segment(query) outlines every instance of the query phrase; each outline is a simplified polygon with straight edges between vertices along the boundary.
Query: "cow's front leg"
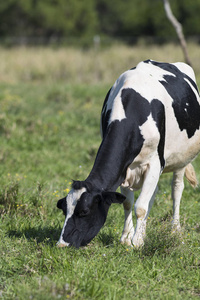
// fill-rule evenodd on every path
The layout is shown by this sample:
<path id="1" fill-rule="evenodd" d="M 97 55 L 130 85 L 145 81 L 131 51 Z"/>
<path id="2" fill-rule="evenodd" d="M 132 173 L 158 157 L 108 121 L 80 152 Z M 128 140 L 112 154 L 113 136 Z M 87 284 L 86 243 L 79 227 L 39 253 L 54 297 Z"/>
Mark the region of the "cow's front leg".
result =
<path id="1" fill-rule="evenodd" d="M 145 175 L 145 179 L 143 185 L 140 195 L 137 200 L 134 207 L 135 211 L 136 218 L 137 220 L 135 232 L 132 240 L 132 244 L 136 247 L 138 248 L 142 246 L 143 246 L 146 233 L 146 224 L 147 218 L 150 212 L 157 190 L 157 185 L 160 175 L 160 164 L 159 160 L 155 160 L 149 167 Z"/>
<path id="2" fill-rule="evenodd" d="M 173 230 L 178 230 L 179 232 L 181 228 L 180 225 L 180 219 L 179 221 L 180 215 L 179 217 L 180 203 L 182 194 L 184 187 L 184 182 L 183 178 L 184 176 L 185 168 L 182 169 L 173 173 L 172 188 L 173 209 L 173 219 L 172 224 Z"/>
<path id="3" fill-rule="evenodd" d="M 127 199 L 123 202 L 124 212 L 125 216 L 124 227 L 120 241 L 122 244 L 131 245 L 134 232 L 134 228 L 132 218 L 132 208 L 134 201 L 134 193 L 127 188 L 121 187 L 121 192 L 126 198 Z"/>

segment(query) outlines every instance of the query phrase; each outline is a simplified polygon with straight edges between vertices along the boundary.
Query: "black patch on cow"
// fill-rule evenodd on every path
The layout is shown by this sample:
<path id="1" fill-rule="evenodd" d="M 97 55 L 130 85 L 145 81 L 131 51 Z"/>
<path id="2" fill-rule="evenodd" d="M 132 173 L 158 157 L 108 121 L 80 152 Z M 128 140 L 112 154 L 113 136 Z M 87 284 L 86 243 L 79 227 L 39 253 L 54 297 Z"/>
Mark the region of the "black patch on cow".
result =
<path id="1" fill-rule="evenodd" d="M 107 94 L 105 99 L 104 102 L 102 109 L 101 116 L 102 131 L 103 137 L 104 137 L 106 129 L 108 125 L 110 117 L 111 110 L 106 110 L 107 103 L 111 90 L 112 89 L 110 89 Z"/>
<path id="2" fill-rule="evenodd" d="M 200 124 L 200 106 L 198 101 L 194 92 L 188 83 L 185 79 L 189 81 L 198 93 L 198 89 L 195 83 L 189 76 L 182 72 L 175 66 L 171 64 L 154 62 L 155 61 L 151 61 L 151 64 L 155 65 L 175 75 L 176 76 L 170 75 L 163 75 L 164 80 L 159 81 L 165 88 L 172 99 L 173 99 L 172 106 L 174 110 L 174 113 L 181 131 L 186 130 L 188 138 L 190 138 L 194 135 L 196 130 L 199 130 Z"/>
<path id="3" fill-rule="evenodd" d="M 165 126 L 165 110 L 164 106 L 162 102 L 156 99 L 153 99 L 151 102 L 151 108 L 152 116 L 158 128 L 160 135 L 160 140 L 158 146 L 158 153 L 161 165 L 161 168 L 164 169 L 165 164 L 164 155 L 165 137 L 165 131 L 166 133 Z"/>
<path id="4" fill-rule="evenodd" d="M 121 94 L 122 102 L 125 112 L 126 118 L 128 119 L 125 119 L 129 124 L 133 122 L 134 123 L 130 125 L 135 125 L 133 128 L 140 126 L 146 122 L 148 117 L 150 113 L 150 106 L 149 102 L 133 89 L 131 88 L 126 88 L 122 90 Z"/>

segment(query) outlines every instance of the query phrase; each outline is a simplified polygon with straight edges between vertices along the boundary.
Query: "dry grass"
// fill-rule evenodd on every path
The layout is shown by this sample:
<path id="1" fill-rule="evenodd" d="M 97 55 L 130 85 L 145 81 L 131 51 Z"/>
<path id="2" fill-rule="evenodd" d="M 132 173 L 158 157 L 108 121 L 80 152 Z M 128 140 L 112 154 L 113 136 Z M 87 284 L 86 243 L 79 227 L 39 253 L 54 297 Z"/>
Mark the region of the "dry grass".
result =
<path id="1" fill-rule="evenodd" d="M 155 60 L 168 62 L 183 61 L 184 59 L 181 48 L 177 45 L 171 44 L 161 46 L 140 44 L 132 47 L 123 45 L 114 46 L 98 51 L 93 49 L 87 50 L 74 49 L 69 47 L 65 48 L 57 48 L 57 49 L 41 47 L 33 47 L 29 48 L 23 47 L 9 48 L 11 49 L 0 48 L 0 82 L 14 83 L 36 81 L 42 81 L 46 82 L 57 81 L 64 81 L 71 84 L 97 84 L 101 83 L 112 84 L 115 79 L 124 71 L 134 66 L 140 61 L 150 58 Z M 188 49 L 196 74 L 200 75 L 200 70 L 199 45 L 195 44 L 189 44 Z"/>

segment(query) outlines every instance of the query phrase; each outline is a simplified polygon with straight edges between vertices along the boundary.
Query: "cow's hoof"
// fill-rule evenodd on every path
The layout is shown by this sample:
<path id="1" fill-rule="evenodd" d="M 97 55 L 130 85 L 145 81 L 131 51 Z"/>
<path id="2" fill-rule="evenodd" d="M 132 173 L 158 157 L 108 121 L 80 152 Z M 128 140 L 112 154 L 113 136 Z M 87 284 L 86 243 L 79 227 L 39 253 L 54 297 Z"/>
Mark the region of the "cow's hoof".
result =
<path id="1" fill-rule="evenodd" d="M 134 248 L 139 249 L 143 247 L 144 245 L 144 239 L 139 237 L 138 238 L 134 237 L 132 241 L 132 244 Z"/>
<path id="2" fill-rule="evenodd" d="M 121 239 L 120 242 L 121 244 L 129 246 L 132 246 L 132 242 L 130 238 L 123 238 L 125 239 Z"/>
<path id="3" fill-rule="evenodd" d="M 171 231 L 172 229 L 172 234 L 181 234 L 182 232 L 181 225 L 180 227 L 180 222 L 172 222 L 172 227 Z"/>

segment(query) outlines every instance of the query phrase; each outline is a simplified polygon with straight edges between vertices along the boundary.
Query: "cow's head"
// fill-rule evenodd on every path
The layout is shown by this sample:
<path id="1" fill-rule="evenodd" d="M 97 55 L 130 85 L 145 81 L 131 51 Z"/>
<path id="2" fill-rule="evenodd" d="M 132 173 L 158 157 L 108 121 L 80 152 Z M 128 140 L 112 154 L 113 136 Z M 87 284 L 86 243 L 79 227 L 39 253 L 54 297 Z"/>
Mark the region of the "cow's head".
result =
<path id="1" fill-rule="evenodd" d="M 57 207 L 63 210 L 64 215 L 66 216 L 65 221 L 58 244 L 57 243 L 58 247 L 73 246 L 77 248 L 87 245 L 97 234 L 105 223 L 109 207 L 113 203 L 122 203 L 125 199 L 125 197 L 119 193 L 113 192 L 104 192 L 90 191 L 85 187 L 80 187 L 76 190 L 77 184 L 73 184 L 73 188 L 65 198 L 58 200 Z"/>

